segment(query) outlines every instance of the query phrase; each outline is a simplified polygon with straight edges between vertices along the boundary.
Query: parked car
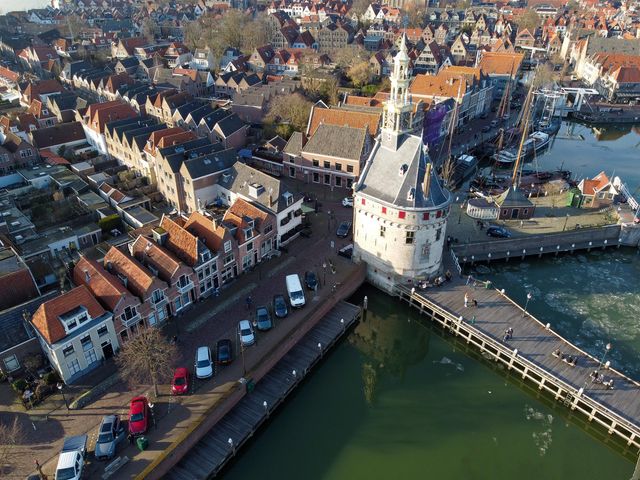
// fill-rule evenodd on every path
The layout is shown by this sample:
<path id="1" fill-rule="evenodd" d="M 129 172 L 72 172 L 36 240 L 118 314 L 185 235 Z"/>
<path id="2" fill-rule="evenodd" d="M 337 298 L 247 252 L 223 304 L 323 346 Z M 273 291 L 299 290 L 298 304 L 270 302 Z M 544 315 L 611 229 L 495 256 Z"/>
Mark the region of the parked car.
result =
<path id="1" fill-rule="evenodd" d="M 298 274 L 289 274 L 285 279 L 288 296 L 289 296 L 290 304 L 293 308 L 300 308 L 304 306 L 306 302 L 302 285 L 299 278 Z"/>
<path id="2" fill-rule="evenodd" d="M 85 434 L 74 436 L 64 438 L 63 447 L 59 457 L 55 473 L 55 479 L 64 480 L 80 480 L 83 475 L 84 463 L 87 450 L 86 446 L 89 437 Z"/>
<path id="3" fill-rule="evenodd" d="M 342 201 L 342 206 L 352 208 L 353 206 L 353 197 L 344 197 Z"/>
<path id="4" fill-rule="evenodd" d="M 195 372 L 196 378 L 201 379 L 208 378 L 213 375 L 213 368 L 211 352 L 209 346 L 202 346 L 197 349 L 195 361 Z"/>
<path id="5" fill-rule="evenodd" d="M 274 315 L 278 318 L 285 318 L 288 314 L 288 310 L 286 301 L 284 295 L 278 294 L 273 296 L 273 309 Z"/>
<path id="6" fill-rule="evenodd" d="M 342 222 L 341 222 L 337 230 L 336 235 L 341 238 L 345 238 L 349 235 L 351 228 L 351 222 L 346 221 Z"/>
<path id="7" fill-rule="evenodd" d="M 487 228 L 487 235 L 492 237 L 505 238 L 510 238 L 512 235 L 510 231 L 503 227 L 499 226 L 491 226 Z"/>
<path id="8" fill-rule="evenodd" d="M 312 271 L 306 271 L 305 273 L 304 280 L 306 285 L 308 289 L 312 290 L 316 290 L 318 286 L 318 279 L 316 273 Z"/>
<path id="9" fill-rule="evenodd" d="M 144 434 L 148 430 L 150 413 L 147 398 L 144 396 L 137 396 L 130 401 L 129 414 L 129 433 L 135 436 Z"/>
<path id="10" fill-rule="evenodd" d="M 252 325 L 248 320 L 241 320 L 238 325 L 238 332 L 241 342 L 243 346 L 249 346 L 255 344 L 255 337 Z"/>
<path id="11" fill-rule="evenodd" d="M 232 348 L 232 343 L 230 339 L 222 339 L 217 342 L 216 349 L 216 363 L 220 365 L 227 365 L 231 363 L 233 359 Z"/>
<path id="12" fill-rule="evenodd" d="M 188 372 L 187 368 L 180 367 L 175 369 L 173 379 L 171 385 L 171 390 L 172 394 L 177 395 L 184 394 L 188 393 L 188 384 L 189 386 L 188 377 Z"/>
<path id="13" fill-rule="evenodd" d="M 492 128 L 488 125 L 482 127 L 481 132 L 486 133 L 490 131 L 491 129 Z"/>
<path id="14" fill-rule="evenodd" d="M 107 460 L 112 459 L 115 455 L 118 442 L 119 444 L 125 437 L 125 429 L 117 415 L 105 415 L 100 424 L 94 452 L 94 455 L 97 460 Z"/>
<path id="15" fill-rule="evenodd" d="M 256 315 L 257 329 L 261 331 L 266 331 L 272 329 L 273 325 L 270 314 L 268 310 L 265 306 L 260 306 L 256 308 Z"/>

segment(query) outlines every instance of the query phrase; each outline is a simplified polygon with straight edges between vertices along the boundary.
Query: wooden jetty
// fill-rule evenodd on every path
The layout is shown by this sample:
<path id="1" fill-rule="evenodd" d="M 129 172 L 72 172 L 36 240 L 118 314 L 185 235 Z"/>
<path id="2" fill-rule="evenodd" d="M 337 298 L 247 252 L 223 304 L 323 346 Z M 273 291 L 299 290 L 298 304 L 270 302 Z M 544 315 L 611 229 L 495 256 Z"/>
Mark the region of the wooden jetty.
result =
<path id="1" fill-rule="evenodd" d="M 235 407 L 225 416 L 174 466 L 164 478 L 171 480 L 198 480 L 214 477 L 284 400 L 323 356 L 361 316 L 361 308 L 342 300 L 321 320 L 257 383 L 252 391 L 243 397 Z"/>
<path id="2" fill-rule="evenodd" d="M 573 411 L 582 414 L 589 421 L 601 425 L 609 434 L 622 438 L 630 448 L 640 448 L 640 384 L 612 368 L 605 360 L 606 354 L 603 350 L 603 358 L 597 359 L 572 344 L 553 331 L 550 324 L 544 324 L 521 308 L 501 291 L 491 288 L 480 287 L 455 279 L 442 286 L 421 290 L 404 286 L 397 286 L 395 293 L 400 299 L 407 302 L 447 331 L 477 348 L 484 357 L 501 363 L 512 373 L 520 374 L 524 380 L 551 394 L 556 401 L 561 402 Z M 596 370 L 605 381 L 613 380 L 613 389 L 609 389 L 602 382 L 593 382 L 591 376 Z M 555 353 L 559 351 L 566 357 L 575 357 L 577 361 L 574 367 Z M 512 337 L 505 340 L 505 331 L 508 327 L 513 329 Z M 464 294 L 468 293 L 468 307 L 464 306 Z M 478 307 L 474 307 L 472 299 L 478 300 Z"/>
<path id="3" fill-rule="evenodd" d="M 479 262 L 488 262 L 495 260 L 523 259 L 530 256 L 557 255 L 563 252 L 571 253 L 582 250 L 601 249 L 613 247 L 619 247 L 625 244 L 624 240 L 621 235 L 621 225 L 611 225 L 598 228 L 588 229 L 581 229 L 551 234 L 532 235 L 524 237 L 518 237 L 507 239 L 495 239 L 491 241 L 466 244 L 455 244 L 451 249 L 460 264 L 471 264 Z"/>

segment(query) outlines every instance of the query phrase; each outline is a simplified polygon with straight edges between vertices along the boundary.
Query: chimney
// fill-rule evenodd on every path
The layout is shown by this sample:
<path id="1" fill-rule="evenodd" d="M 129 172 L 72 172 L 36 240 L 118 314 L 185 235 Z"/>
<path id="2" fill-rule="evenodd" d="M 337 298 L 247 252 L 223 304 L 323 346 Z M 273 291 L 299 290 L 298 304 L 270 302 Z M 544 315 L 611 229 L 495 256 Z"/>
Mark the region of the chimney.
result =
<path id="1" fill-rule="evenodd" d="M 428 164 L 427 162 L 425 174 L 423 182 L 423 196 L 425 199 L 429 198 L 430 185 L 431 173 L 432 164 L 429 162 Z"/>

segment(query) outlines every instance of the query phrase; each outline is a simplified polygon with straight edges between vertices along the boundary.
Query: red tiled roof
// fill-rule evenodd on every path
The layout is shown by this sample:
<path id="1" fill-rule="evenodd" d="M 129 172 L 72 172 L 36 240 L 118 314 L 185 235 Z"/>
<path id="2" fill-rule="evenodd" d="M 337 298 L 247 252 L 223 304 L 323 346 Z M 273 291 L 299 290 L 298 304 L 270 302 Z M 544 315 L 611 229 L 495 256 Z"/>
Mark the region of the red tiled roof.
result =
<path id="1" fill-rule="evenodd" d="M 144 265 L 149 265 L 157 270 L 160 278 L 165 281 L 169 281 L 174 275 L 180 267 L 180 263 L 178 259 L 173 256 L 169 251 L 158 245 L 149 238 L 141 235 L 132 243 L 132 252 L 136 259 Z"/>
<path id="2" fill-rule="evenodd" d="M 331 108 L 320 108 L 314 107 L 312 111 L 309 126 L 308 135 L 314 134 L 319 125 L 324 124 L 343 126 L 348 126 L 354 128 L 363 128 L 367 127 L 370 135 L 376 136 L 381 117 L 381 113 L 371 113 L 347 110 L 343 110 Z"/>
<path id="3" fill-rule="evenodd" d="M 59 317 L 79 306 L 83 306 L 87 309 L 89 316 L 93 319 L 97 318 L 106 313 L 104 309 L 92 295 L 86 286 L 82 285 L 72 290 L 42 304 L 34 314 L 31 320 L 34 326 L 48 343 L 52 344 L 62 339 L 67 335 L 63 325 Z"/>
<path id="4" fill-rule="evenodd" d="M 163 216 L 160 225 L 167 233 L 166 246 L 187 264 L 193 267 L 198 261 L 198 238 L 167 216 Z"/>
<path id="5" fill-rule="evenodd" d="M 115 274 L 119 274 L 127 279 L 127 289 L 142 300 L 152 285 L 154 279 L 153 275 L 129 255 L 116 247 L 111 247 L 104 259 L 104 265 L 107 270 Z"/>
<path id="6" fill-rule="evenodd" d="M 113 121 L 130 118 L 137 116 L 139 114 L 130 105 L 119 101 L 109 102 L 90 104 L 85 114 L 88 118 L 88 127 L 97 132 L 103 133 L 106 124 Z"/>
<path id="7" fill-rule="evenodd" d="M 76 285 L 86 285 L 94 296 L 108 309 L 113 312 L 122 298 L 129 293 L 122 283 L 113 275 L 105 270 L 98 262 L 89 259 L 85 257 L 81 257 L 73 271 L 73 280 Z"/>
<path id="8" fill-rule="evenodd" d="M 23 303 L 39 296 L 39 292 L 28 269 L 22 267 L 22 269 L 0 276 L 0 311 L 4 310 Z"/>
<path id="9" fill-rule="evenodd" d="M 193 234 L 204 240 L 205 244 L 210 251 L 215 252 L 220 250 L 224 239 L 225 229 L 219 225 L 215 225 L 214 221 L 211 219 L 198 212 L 192 212 L 184 226 L 184 228 Z"/>

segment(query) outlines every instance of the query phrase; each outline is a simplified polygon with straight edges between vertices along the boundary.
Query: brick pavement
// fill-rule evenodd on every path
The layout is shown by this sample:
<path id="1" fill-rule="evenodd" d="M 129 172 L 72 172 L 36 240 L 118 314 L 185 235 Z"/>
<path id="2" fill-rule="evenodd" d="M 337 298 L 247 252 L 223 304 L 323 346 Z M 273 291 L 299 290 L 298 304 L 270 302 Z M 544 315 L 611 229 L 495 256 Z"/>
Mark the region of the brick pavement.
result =
<path id="1" fill-rule="evenodd" d="M 293 272 L 301 274 L 308 269 L 314 269 L 323 281 L 322 260 L 329 257 L 339 267 L 335 278 L 329 271 L 326 276 L 327 287 L 323 286 L 318 292 L 317 298 L 309 298 L 309 306 L 281 321 L 290 326 L 302 320 L 317 302 L 329 295 L 332 282 L 346 274 L 351 267 L 350 263 L 334 254 L 336 250 L 351 242 L 335 237 L 335 229 L 341 220 L 351 219 L 352 210 L 343 207 L 338 203 L 348 192 L 344 190 L 335 190 L 322 197 L 323 211 L 318 214 L 310 214 L 313 232 L 311 238 L 300 238 L 291 243 L 286 254 L 259 266 L 251 272 L 240 277 L 224 289 L 220 296 L 198 303 L 182 315 L 170 320 L 165 329 L 168 335 L 178 334 L 180 357 L 175 364 L 190 366 L 198 346 L 204 344 L 214 346 L 218 338 L 234 338 L 238 319 L 252 317 L 254 311 L 247 311 L 245 301 L 247 291 L 251 292 L 254 307 L 261 304 L 269 304 L 275 293 L 286 293 L 284 277 Z M 35 458 L 44 466 L 44 472 L 52 476 L 64 436 L 89 432 L 91 451 L 97 426 L 104 414 L 118 413 L 126 417 L 129 398 L 152 390 L 147 386 L 136 386 L 132 388 L 120 381 L 103 395 L 81 410 L 67 412 L 61 397 L 55 396 L 40 407 L 26 412 L 12 412 L 1 394 L 2 407 L 0 418 L 4 421 L 18 416 L 27 433 L 25 444 L 19 447 L 15 460 L 15 467 L 5 478 L 22 478 L 33 469 Z M 241 362 L 238 358 L 232 366 L 221 369 L 213 380 L 197 384 L 195 394 L 177 399 L 168 395 L 169 386 L 160 387 L 161 394 L 154 404 L 158 428 L 150 433 L 150 450 L 141 453 L 130 446 L 121 446 L 118 453 L 133 459 L 115 478 L 131 478 L 147 464 L 214 401 L 235 384 L 241 373 Z M 287 329 L 277 328 L 265 334 L 259 334 L 257 345 L 247 350 L 245 360 L 248 368 L 278 342 Z M 98 478 L 106 464 L 89 460 L 87 471 L 89 478 Z M 93 382 L 105 378 L 104 371 L 95 371 L 88 378 Z M 314 186 L 302 185 L 301 189 L 308 192 L 315 190 Z M 190 333 L 188 325 L 202 324 Z M 75 387 L 69 394 L 77 394 L 82 388 Z M 335 251 L 330 249 L 330 240 L 334 241 Z M 335 213 L 331 216 L 327 214 L 328 209 Z M 216 307 L 221 305 L 227 307 L 222 310 Z M 85 378 L 83 384 L 89 384 Z"/>

